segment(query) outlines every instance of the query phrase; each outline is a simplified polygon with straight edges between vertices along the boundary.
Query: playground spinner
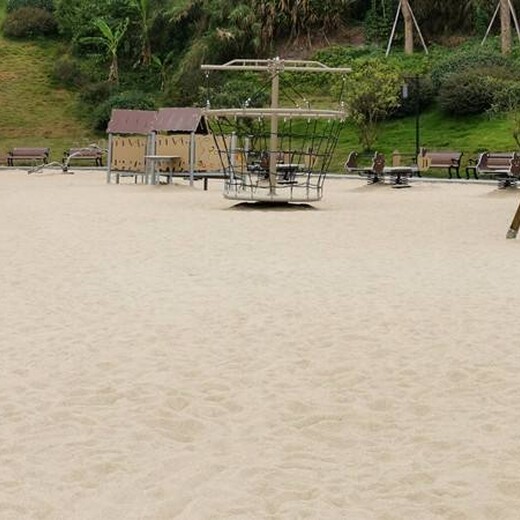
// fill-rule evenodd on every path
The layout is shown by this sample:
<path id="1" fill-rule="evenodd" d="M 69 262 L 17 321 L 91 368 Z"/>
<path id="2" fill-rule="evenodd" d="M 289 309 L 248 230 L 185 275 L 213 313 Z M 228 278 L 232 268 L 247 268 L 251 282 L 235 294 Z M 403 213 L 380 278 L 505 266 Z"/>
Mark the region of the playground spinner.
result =
<path id="1" fill-rule="evenodd" d="M 352 69 L 346 68 L 333 68 L 316 61 L 273 59 L 262 60 L 236 59 L 222 65 L 201 65 L 208 77 L 210 71 L 252 71 L 267 74 L 268 80 L 239 107 L 229 108 L 213 108 L 209 93 L 206 108 L 204 112 L 214 137 L 215 145 L 218 150 L 223 171 L 227 173 L 224 188 L 224 196 L 229 199 L 249 201 L 282 202 L 304 202 L 321 200 L 323 183 L 333 155 L 346 115 L 342 99 L 345 82 L 343 76 L 337 106 L 331 109 L 311 108 L 309 101 L 298 92 L 298 73 L 329 73 L 345 75 Z M 269 87 L 269 107 L 255 106 L 262 92 L 266 92 Z"/>

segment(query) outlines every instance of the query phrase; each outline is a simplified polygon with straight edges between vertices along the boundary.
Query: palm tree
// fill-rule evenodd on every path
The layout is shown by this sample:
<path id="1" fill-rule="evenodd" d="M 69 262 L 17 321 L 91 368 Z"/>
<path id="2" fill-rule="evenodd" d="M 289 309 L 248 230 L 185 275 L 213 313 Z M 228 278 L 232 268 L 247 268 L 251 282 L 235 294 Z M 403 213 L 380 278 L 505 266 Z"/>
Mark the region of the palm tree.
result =
<path id="1" fill-rule="evenodd" d="M 119 80 L 118 61 L 117 53 L 118 53 L 119 46 L 128 26 L 128 18 L 119 23 L 114 31 L 103 19 L 99 18 L 94 21 L 95 27 L 101 32 L 101 36 L 85 37 L 81 41 L 85 43 L 91 43 L 105 47 L 106 51 L 111 59 L 111 63 L 108 77 L 108 81 L 113 83 L 118 84 Z"/>

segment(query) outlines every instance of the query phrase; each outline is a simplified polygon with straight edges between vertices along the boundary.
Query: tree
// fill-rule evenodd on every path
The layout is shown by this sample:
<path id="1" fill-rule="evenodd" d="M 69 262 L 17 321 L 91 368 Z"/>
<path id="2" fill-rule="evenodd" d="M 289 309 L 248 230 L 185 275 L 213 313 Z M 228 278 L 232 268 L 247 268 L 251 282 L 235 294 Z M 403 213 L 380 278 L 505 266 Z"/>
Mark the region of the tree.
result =
<path id="1" fill-rule="evenodd" d="M 111 63 L 108 77 L 108 81 L 113 83 L 118 84 L 119 80 L 118 59 L 118 52 L 119 46 L 128 26 L 128 19 L 123 20 L 114 30 L 102 19 L 98 19 L 94 21 L 95 27 L 101 32 L 101 36 L 87 37 L 82 39 L 82 43 L 91 43 L 105 47 L 106 51 L 111 59 Z"/>
<path id="2" fill-rule="evenodd" d="M 140 60 L 143 65 L 146 66 L 150 65 L 152 59 L 152 55 L 150 39 L 150 32 L 153 21 L 153 13 L 151 4 L 151 0 L 132 0 L 134 6 L 138 13 L 141 33 L 140 37 L 141 39 L 141 55 Z"/>
<path id="3" fill-rule="evenodd" d="M 405 54 L 412 54 L 414 50 L 413 33 L 413 22 L 411 9 L 408 0 L 403 0 L 402 3 L 402 8 L 401 6 L 404 21 L 405 33 Z"/>
<path id="4" fill-rule="evenodd" d="M 380 122 L 399 106 L 401 81 L 399 72 L 393 65 L 379 59 L 372 59 L 356 65 L 346 79 L 345 100 L 349 116 L 358 128 L 360 142 L 365 150 L 370 150 L 377 137 Z"/>
<path id="5" fill-rule="evenodd" d="M 511 29 L 511 14 L 510 9 L 509 0 L 501 0 L 500 4 L 501 20 L 501 34 L 502 54 L 510 54 L 512 46 Z"/>

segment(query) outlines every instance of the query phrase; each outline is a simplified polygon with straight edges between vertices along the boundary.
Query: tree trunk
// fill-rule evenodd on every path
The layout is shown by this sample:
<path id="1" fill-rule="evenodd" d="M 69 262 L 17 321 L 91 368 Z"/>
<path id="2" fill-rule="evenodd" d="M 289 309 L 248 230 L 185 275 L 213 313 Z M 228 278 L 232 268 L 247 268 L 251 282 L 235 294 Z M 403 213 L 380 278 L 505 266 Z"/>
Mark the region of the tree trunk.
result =
<path id="1" fill-rule="evenodd" d="M 510 54 L 512 47 L 511 20 L 511 15 L 508 0 L 501 0 L 500 6 L 501 14 L 501 31 L 502 53 L 505 54 Z"/>
<path id="2" fill-rule="evenodd" d="M 407 0 L 403 0 L 402 3 L 402 7 L 401 7 L 404 20 L 405 38 L 405 54 L 412 54 L 414 50 L 413 33 L 413 23 L 411 11 L 410 6 Z"/>

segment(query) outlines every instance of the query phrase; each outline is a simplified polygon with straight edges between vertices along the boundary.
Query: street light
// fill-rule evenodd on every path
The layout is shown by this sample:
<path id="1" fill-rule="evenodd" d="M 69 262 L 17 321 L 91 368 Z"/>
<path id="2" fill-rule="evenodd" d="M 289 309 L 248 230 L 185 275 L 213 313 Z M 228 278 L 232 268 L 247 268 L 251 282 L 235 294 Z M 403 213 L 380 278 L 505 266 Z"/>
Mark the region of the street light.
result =
<path id="1" fill-rule="evenodd" d="M 417 162 L 420 151 L 420 86 L 419 75 L 417 74 L 408 78 L 408 79 L 413 81 L 414 88 L 415 102 L 415 157 Z M 410 94 L 409 89 L 409 84 L 405 82 L 402 87 L 402 95 L 403 99 L 408 99 Z"/>

